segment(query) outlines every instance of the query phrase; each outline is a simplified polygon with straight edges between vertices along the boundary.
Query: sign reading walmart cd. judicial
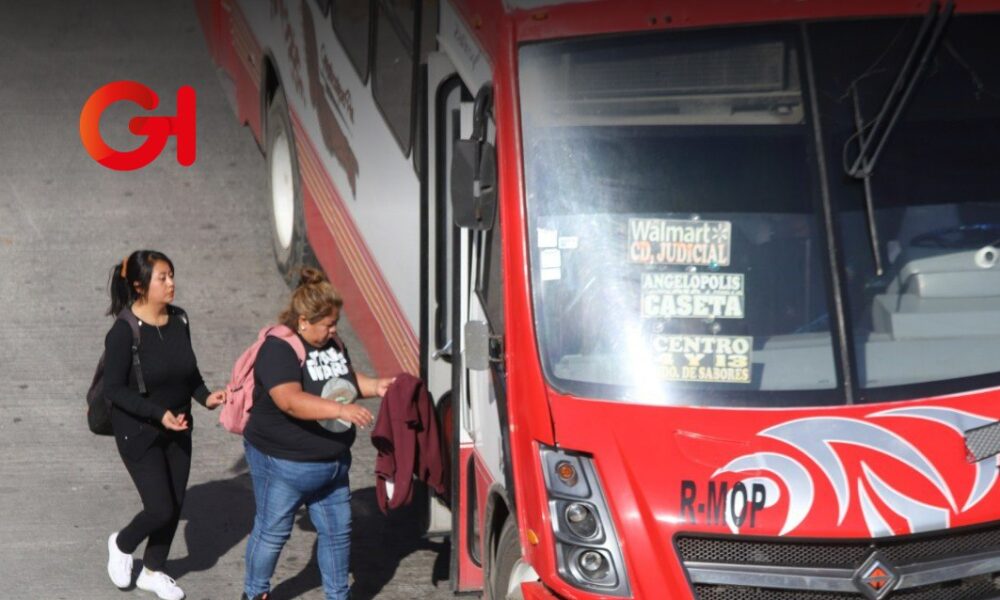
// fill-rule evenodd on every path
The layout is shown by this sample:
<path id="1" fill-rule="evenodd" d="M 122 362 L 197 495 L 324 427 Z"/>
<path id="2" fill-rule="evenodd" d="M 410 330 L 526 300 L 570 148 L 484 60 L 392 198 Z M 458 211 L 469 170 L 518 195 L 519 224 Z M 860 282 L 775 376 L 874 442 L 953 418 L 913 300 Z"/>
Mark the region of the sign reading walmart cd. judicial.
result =
<path id="1" fill-rule="evenodd" d="M 669 265 L 729 266 L 732 228 L 730 221 L 715 221 L 630 218 L 628 225 L 629 233 L 628 244 L 629 261 L 633 263 Z"/>
<path id="2" fill-rule="evenodd" d="M 744 275 L 735 273 L 666 272 L 642 273 L 642 284 L 641 315 L 643 319 L 656 318 L 716 318 L 739 319 L 744 317 Z"/>

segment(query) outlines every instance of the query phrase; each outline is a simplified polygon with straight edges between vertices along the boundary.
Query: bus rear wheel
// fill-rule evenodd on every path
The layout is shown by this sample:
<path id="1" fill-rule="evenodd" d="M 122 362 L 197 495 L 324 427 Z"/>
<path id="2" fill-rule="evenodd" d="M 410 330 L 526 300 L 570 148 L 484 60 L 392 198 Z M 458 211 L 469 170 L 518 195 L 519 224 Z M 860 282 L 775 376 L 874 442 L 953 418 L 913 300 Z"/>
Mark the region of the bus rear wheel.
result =
<path id="1" fill-rule="evenodd" d="M 537 578 L 530 566 L 523 561 L 518 527 L 514 516 L 510 515 L 505 522 L 500 534 L 488 579 L 491 600 L 519 600 L 523 598 L 520 585 L 523 581 L 532 580 Z"/>
<path id="2" fill-rule="evenodd" d="M 300 175 L 293 130 L 291 125 L 286 99 L 282 89 L 278 87 L 268 109 L 266 142 L 270 205 L 269 213 L 275 261 L 279 271 L 288 285 L 294 287 L 297 283 L 301 267 L 315 265 L 306 237 Z"/>

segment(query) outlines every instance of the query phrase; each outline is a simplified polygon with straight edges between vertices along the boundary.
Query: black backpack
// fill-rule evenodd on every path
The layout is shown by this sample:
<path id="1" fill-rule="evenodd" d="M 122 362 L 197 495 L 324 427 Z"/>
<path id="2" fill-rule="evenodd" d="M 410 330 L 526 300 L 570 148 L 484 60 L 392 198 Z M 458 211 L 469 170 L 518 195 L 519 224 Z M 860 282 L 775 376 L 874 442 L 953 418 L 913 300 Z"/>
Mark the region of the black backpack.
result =
<path id="1" fill-rule="evenodd" d="M 87 405 L 87 417 L 89 429 L 96 435 L 113 435 L 111 420 L 111 403 L 104 393 L 103 379 L 105 366 L 105 354 L 102 352 L 91 383 L 86 395 Z M 132 369 L 135 374 L 140 394 L 145 396 L 147 392 L 142 373 L 138 351 L 140 342 L 139 322 L 135 314 L 131 311 L 130 307 L 126 307 L 115 317 L 126 322 L 132 331 Z M 179 316 L 186 326 L 188 324 L 186 314 L 182 309 L 168 305 L 168 314 Z"/>

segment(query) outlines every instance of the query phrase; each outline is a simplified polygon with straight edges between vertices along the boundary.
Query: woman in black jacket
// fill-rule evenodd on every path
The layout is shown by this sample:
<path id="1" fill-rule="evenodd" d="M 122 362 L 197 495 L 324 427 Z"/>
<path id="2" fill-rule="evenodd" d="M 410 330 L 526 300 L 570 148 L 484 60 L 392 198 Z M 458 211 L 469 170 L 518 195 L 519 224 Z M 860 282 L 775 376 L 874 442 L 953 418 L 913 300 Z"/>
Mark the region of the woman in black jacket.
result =
<path id="1" fill-rule="evenodd" d="M 162 600 L 182 600 L 184 593 L 174 580 L 162 572 L 177 527 L 189 475 L 191 459 L 191 398 L 213 410 L 225 400 L 224 391 L 208 392 L 198 368 L 184 311 L 171 305 L 175 293 L 173 264 L 163 253 L 139 249 L 113 268 L 109 283 L 111 302 L 108 314 L 117 317 L 105 340 L 105 392 L 112 405 L 111 416 L 118 451 L 139 493 L 144 508 L 124 528 L 111 534 L 108 540 L 108 574 L 118 588 L 128 588 L 132 578 L 132 553 L 143 540 L 147 540 L 141 571 L 136 582 L 138 588 L 156 593 Z M 142 395 L 133 363 L 131 318 L 139 323 L 139 368 L 146 392 Z"/>

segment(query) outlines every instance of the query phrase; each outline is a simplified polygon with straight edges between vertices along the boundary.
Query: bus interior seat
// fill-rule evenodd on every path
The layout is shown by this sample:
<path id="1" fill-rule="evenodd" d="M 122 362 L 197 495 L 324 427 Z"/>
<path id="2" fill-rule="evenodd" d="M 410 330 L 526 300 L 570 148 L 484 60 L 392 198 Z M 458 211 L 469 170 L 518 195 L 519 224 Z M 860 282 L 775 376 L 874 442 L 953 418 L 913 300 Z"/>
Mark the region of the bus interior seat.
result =
<path id="1" fill-rule="evenodd" d="M 1000 335 L 1000 264 L 995 262 L 990 266 L 982 266 L 982 261 L 977 259 L 978 250 L 963 250 L 942 254 L 940 249 L 908 246 L 899 257 L 899 268 L 884 292 L 875 296 L 872 305 L 873 332 L 889 334 L 894 339 L 944 338 L 966 336 L 989 336 Z"/>

